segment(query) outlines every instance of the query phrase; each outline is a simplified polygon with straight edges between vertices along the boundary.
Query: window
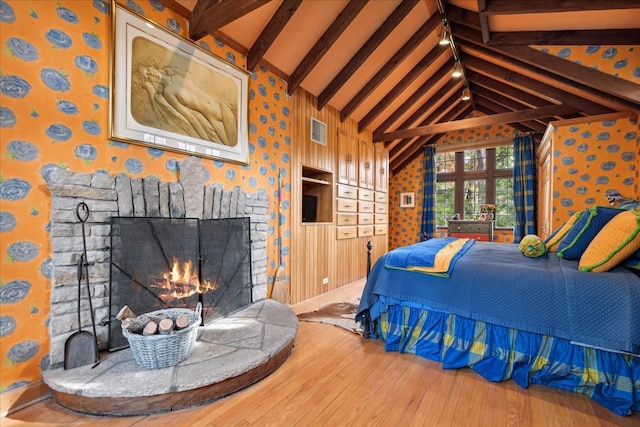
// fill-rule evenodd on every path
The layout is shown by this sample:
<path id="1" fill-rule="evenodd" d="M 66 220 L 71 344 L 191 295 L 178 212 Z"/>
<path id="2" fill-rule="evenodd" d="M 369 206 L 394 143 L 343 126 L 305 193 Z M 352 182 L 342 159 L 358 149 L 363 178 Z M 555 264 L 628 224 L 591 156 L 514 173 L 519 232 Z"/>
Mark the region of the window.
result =
<path id="1" fill-rule="evenodd" d="M 447 225 L 447 219 L 452 218 L 455 212 L 455 189 L 456 187 L 455 182 L 452 181 L 436 182 L 436 221 L 437 225 L 443 224 Z"/>
<path id="2" fill-rule="evenodd" d="M 446 152 L 440 154 L 436 156 L 436 171 L 439 175 L 439 173 L 451 173 L 455 172 L 455 152 Z"/>
<path id="3" fill-rule="evenodd" d="M 486 170 L 486 158 L 487 150 L 483 149 L 476 150 L 468 150 L 464 151 L 464 171 L 482 171 Z"/>
<path id="4" fill-rule="evenodd" d="M 481 205 L 488 203 L 494 203 L 498 207 L 495 215 L 496 227 L 513 227 L 515 222 L 513 192 L 513 147 L 509 145 L 494 148 L 465 150 L 457 152 L 442 152 L 436 154 L 437 179 L 436 190 L 436 220 L 437 226 L 444 227 L 448 225 L 447 221 L 453 217 L 455 213 L 459 213 L 462 219 L 470 220 L 478 218 L 481 213 Z"/>
<path id="5" fill-rule="evenodd" d="M 508 178 L 497 178 L 495 181 L 495 202 L 497 209 L 495 216 L 496 221 L 495 223 L 496 227 L 513 227 L 515 222 L 515 213 L 513 185 L 513 177 Z"/>

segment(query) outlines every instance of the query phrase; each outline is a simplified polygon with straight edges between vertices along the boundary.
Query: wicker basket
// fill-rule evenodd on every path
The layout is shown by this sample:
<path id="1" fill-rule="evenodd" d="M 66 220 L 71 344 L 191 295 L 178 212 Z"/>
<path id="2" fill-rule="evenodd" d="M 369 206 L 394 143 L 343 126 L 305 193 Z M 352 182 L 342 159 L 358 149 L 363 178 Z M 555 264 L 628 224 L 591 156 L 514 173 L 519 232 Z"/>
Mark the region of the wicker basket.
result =
<path id="1" fill-rule="evenodd" d="M 127 338 L 137 364 L 149 369 L 159 369 L 176 365 L 184 360 L 191 354 L 197 337 L 198 327 L 200 324 L 202 305 L 199 301 L 195 311 L 186 309 L 173 308 L 155 311 L 146 314 L 150 316 L 167 315 L 175 320 L 181 314 L 185 313 L 190 315 L 191 321 L 189 326 L 181 330 L 165 335 L 154 335 L 146 336 L 133 333 L 126 329 L 122 330 L 123 335 Z"/>

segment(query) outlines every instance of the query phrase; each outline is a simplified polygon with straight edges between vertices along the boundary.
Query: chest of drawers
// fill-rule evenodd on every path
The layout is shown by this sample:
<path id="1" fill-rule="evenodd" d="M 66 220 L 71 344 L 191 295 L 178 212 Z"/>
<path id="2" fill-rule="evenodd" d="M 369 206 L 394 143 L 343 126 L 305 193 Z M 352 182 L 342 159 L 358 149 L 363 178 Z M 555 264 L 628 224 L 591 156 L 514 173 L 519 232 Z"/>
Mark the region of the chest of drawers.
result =
<path id="1" fill-rule="evenodd" d="M 448 235 L 451 237 L 471 238 L 480 241 L 493 241 L 493 235 L 494 223 L 493 221 L 453 220 L 448 220 Z"/>

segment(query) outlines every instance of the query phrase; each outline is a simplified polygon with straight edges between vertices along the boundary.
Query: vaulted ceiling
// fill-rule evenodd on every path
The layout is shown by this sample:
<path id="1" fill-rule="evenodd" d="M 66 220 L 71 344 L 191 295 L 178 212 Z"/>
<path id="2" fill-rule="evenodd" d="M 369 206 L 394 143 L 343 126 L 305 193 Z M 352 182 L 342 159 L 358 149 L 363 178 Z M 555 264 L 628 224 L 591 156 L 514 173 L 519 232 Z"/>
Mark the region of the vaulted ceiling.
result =
<path id="1" fill-rule="evenodd" d="M 391 172 L 395 174 L 420 155 L 425 144 L 434 142 L 446 132 L 478 126 L 507 124 L 522 132 L 544 133 L 549 121 L 625 111 L 635 114 L 640 110 L 640 85 L 541 51 L 531 46 L 564 45 L 640 45 L 640 0 L 370 0 L 157 0 L 189 21 L 189 37 L 195 42 L 208 33 L 247 56 L 248 70 L 263 65 L 287 81 L 289 94 L 300 87 L 316 96 L 319 110 L 328 104 L 340 111 L 341 120 L 351 118 L 357 122 L 360 131 L 371 130 L 375 142 L 383 142 L 389 150 Z M 463 75 L 457 79 L 451 76 L 456 61 L 462 65 Z M 453 43 L 441 45 L 439 39 L 446 28 Z M 469 88 L 471 99 L 461 100 L 464 88 Z M 479 117 L 465 118 L 472 110 L 484 113 Z M 630 65 L 640 71 L 640 64 Z"/>

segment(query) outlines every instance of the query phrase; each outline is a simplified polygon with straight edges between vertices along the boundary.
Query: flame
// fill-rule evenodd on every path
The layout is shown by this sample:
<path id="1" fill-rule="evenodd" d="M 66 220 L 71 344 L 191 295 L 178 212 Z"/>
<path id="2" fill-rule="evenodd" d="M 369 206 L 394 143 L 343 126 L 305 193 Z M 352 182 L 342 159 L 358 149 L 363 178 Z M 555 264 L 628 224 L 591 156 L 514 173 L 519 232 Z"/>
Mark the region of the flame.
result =
<path id="1" fill-rule="evenodd" d="M 208 291 L 215 290 L 217 286 L 209 281 L 200 281 L 198 275 L 194 270 L 192 261 L 187 261 L 181 264 L 178 260 L 174 259 L 171 271 L 163 273 L 162 279 L 151 284 L 152 287 L 162 289 L 158 296 L 164 300 L 186 298 L 194 295 L 198 293 L 202 294 Z"/>

